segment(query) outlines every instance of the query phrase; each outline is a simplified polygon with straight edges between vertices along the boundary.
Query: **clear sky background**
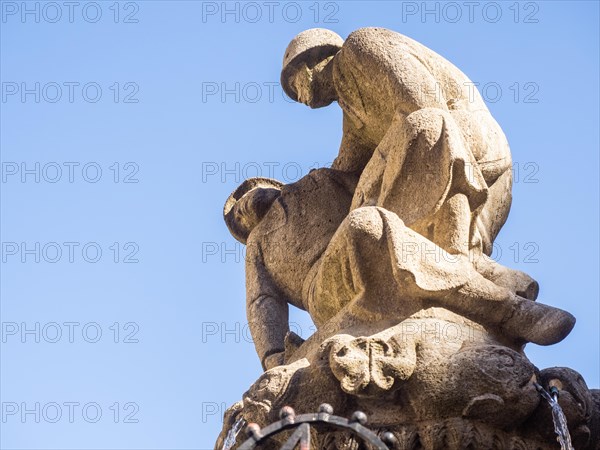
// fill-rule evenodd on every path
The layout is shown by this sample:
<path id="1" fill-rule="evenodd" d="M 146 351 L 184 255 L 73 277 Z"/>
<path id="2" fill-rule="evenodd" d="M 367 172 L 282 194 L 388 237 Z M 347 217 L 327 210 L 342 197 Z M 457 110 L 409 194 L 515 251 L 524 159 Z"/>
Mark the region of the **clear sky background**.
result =
<path id="1" fill-rule="evenodd" d="M 281 2 L 231 3 L 209 2 L 182 1 L 78 2 L 74 5 L 27 2 L 24 17 L 22 3 L 3 1 L 1 28 L 2 268 L 1 291 L 1 448 L 14 449 L 209 449 L 220 430 L 223 409 L 237 400 L 262 371 L 246 325 L 243 249 L 229 234 L 222 219 L 222 206 L 229 193 L 246 177 L 262 175 L 293 183 L 313 167 L 328 165 L 336 155 L 341 135 L 341 112 L 337 104 L 315 111 L 285 99 L 278 83 L 283 52 L 292 36 L 309 27 L 327 27 L 344 36 L 365 25 L 387 27 L 416 39 L 452 61 L 476 83 L 509 140 L 515 164 L 512 212 L 498 239 L 494 257 L 502 263 L 528 272 L 541 283 L 540 301 L 566 309 L 578 318 L 570 337 L 554 347 L 527 346 L 526 353 L 538 367 L 567 366 L 581 372 L 590 387 L 599 387 L 598 140 L 599 11 L 597 2 L 477 2 L 472 11 L 465 3 L 427 3 L 427 15 L 421 2 Z M 303 312 L 292 312 L 293 329 L 306 338 L 312 333 L 310 321 Z"/>

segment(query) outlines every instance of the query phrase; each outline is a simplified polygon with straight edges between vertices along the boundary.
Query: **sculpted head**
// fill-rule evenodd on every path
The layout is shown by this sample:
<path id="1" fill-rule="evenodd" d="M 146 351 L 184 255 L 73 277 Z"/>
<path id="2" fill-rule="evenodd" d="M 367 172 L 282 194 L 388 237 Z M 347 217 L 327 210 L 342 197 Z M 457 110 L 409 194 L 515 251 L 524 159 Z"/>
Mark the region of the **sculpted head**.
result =
<path id="1" fill-rule="evenodd" d="M 273 179 L 257 177 L 245 181 L 230 195 L 225 204 L 224 209 L 224 218 L 229 230 L 236 240 L 245 244 L 251 231 L 258 225 L 268 211 L 275 200 L 279 197 L 283 183 Z"/>
<path id="2" fill-rule="evenodd" d="M 287 47 L 284 58 L 281 76 L 281 83 L 284 90 L 289 97 L 313 108 L 325 107 L 338 98 L 333 81 L 331 61 L 343 44 L 343 39 L 335 33 L 326 29 L 316 28 L 304 31 L 296 36 Z"/>

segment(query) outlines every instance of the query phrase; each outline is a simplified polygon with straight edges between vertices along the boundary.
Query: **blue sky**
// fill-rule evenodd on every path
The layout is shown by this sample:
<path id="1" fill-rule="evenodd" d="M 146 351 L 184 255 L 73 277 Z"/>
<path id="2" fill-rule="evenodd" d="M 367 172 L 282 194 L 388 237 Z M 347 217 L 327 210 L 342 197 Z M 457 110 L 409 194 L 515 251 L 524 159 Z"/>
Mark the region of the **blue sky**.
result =
<path id="1" fill-rule="evenodd" d="M 479 2 L 471 8 L 463 2 L 229 2 L 164 1 L 51 3 L 1 1 L 1 235 L 2 245 L 1 322 L 1 447 L 9 449 L 212 449 L 224 408 L 236 401 L 261 372 L 246 323 L 243 248 L 229 234 L 220 215 L 227 195 L 246 177 L 264 175 L 292 183 L 312 168 L 329 164 L 335 157 L 341 136 L 341 112 L 337 104 L 315 111 L 285 99 L 278 83 L 282 55 L 290 39 L 300 31 L 317 26 L 330 28 L 344 37 L 361 26 L 385 26 L 418 40 L 453 62 L 476 83 L 511 144 L 515 171 L 512 212 L 497 241 L 494 257 L 504 264 L 528 272 L 541 283 L 540 301 L 571 311 L 578 323 L 569 337 L 553 347 L 527 346 L 526 353 L 538 367 L 567 366 L 580 372 L 592 388 L 600 386 L 598 260 L 598 102 L 598 2 Z M 295 331 L 307 338 L 312 329 L 306 314 L 294 310 L 291 317 Z"/>

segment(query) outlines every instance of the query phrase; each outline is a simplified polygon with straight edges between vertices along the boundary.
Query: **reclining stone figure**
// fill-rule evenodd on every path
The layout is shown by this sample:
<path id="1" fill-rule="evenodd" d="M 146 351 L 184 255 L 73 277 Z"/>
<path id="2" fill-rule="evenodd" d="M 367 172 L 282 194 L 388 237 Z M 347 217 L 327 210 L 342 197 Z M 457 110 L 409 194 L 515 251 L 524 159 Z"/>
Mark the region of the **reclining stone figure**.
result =
<path id="1" fill-rule="evenodd" d="M 309 312 L 318 329 L 344 309 L 346 315 L 367 313 L 365 320 L 379 321 L 392 310 L 400 320 L 425 307 L 424 301 L 432 301 L 478 322 L 502 327 L 513 339 L 548 344 L 563 338 L 573 326 L 573 318 L 568 313 L 522 302 L 524 298 L 536 300 L 538 284 L 527 275 L 498 265 L 489 258 L 493 241 L 508 215 L 512 182 L 510 150 L 503 133 L 467 77 L 448 61 L 411 39 L 386 29 L 366 28 L 351 33 L 346 42 L 330 30 L 314 29 L 302 32 L 292 40 L 285 53 L 281 81 L 287 95 L 312 107 L 325 106 L 336 100 L 344 112 L 343 139 L 332 171 L 319 171 L 282 190 L 279 198 L 277 185 L 263 189 L 250 182 L 241 186 L 226 203 L 226 217 L 230 229 L 245 229 L 243 240 L 257 227 L 249 242 L 247 256 L 248 319 L 261 361 L 266 369 L 282 362 L 283 343 L 287 328 L 287 301 Z M 334 187 L 333 179 L 345 178 L 343 192 Z M 543 317 L 545 323 L 530 327 Z"/>
<path id="2" fill-rule="evenodd" d="M 247 316 L 256 349 L 265 370 L 284 363 L 284 342 L 288 330 L 288 303 L 308 311 L 318 330 L 334 318 L 339 329 L 344 320 L 375 322 L 400 321 L 429 306 L 442 307 L 493 329 L 514 342 L 532 342 L 547 346 L 561 340 L 573 329 L 574 318 L 566 312 L 520 297 L 515 293 L 484 278 L 465 255 L 451 254 L 405 225 L 396 214 L 381 207 L 361 207 L 349 212 L 357 175 L 330 169 L 317 169 L 295 183 L 284 186 L 274 180 L 256 178 L 245 181 L 227 200 L 224 212 L 227 224 L 234 237 L 247 245 L 246 260 Z M 423 254 L 424 247 L 431 251 Z"/>
<path id="3" fill-rule="evenodd" d="M 286 185 L 268 178 L 247 179 L 228 197 L 224 210 L 225 222 L 235 238 L 246 245 L 247 318 L 264 373 L 225 415 L 224 428 L 215 447 L 220 449 L 227 432 L 242 418 L 263 426 L 277 420 L 277 410 L 287 404 L 302 412 L 315 411 L 324 400 L 343 415 L 360 408 L 368 413 L 372 429 L 394 433 L 400 448 L 551 448 L 548 406 L 541 403 L 535 384 L 557 387 L 576 448 L 596 448 L 600 431 L 599 392 L 589 390 L 577 372 L 556 368 L 540 371 L 526 358 L 522 347 L 527 341 L 547 346 L 563 339 L 575 324 L 570 313 L 536 302 L 539 285 L 525 273 L 502 266 L 489 258 L 493 243 L 510 210 L 512 181 L 510 150 L 506 138 L 471 81 L 446 59 L 403 35 L 380 28 L 362 28 L 350 34 L 346 41 L 331 31 L 316 28 L 298 34 L 285 51 L 281 81 L 284 91 L 293 99 L 315 108 L 337 101 L 343 112 L 343 138 L 332 168 L 315 169 L 295 183 Z M 306 341 L 289 332 L 288 304 L 307 310 L 318 330 Z M 343 436 L 326 435 L 316 445 L 325 448 L 354 448 Z"/>
<path id="4" fill-rule="evenodd" d="M 561 367 L 540 371 L 524 356 L 523 345 L 529 341 L 546 346 L 560 341 L 572 330 L 575 320 L 568 312 L 535 302 L 539 285 L 525 273 L 502 266 L 489 258 L 493 243 L 510 210 L 512 181 L 510 148 L 503 133 L 469 78 L 439 55 L 405 36 L 382 28 L 364 28 L 351 33 L 345 41 L 331 30 L 313 29 L 300 33 L 290 43 L 284 55 L 281 83 L 288 96 L 315 109 L 337 101 L 343 112 L 343 138 L 332 168 L 315 169 L 292 185 L 265 178 L 246 179 L 228 198 L 223 212 L 232 235 L 246 246 L 247 316 L 255 347 L 265 371 L 225 416 L 224 427 L 215 447 L 220 449 L 227 432 L 242 418 L 263 426 L 275 421 L 280 407 L 290 404 L 302 412 L 315 411 L 324 400 L 344 415 L 358 408 L 368 412 L 373 431 L 393 433 L 400 448 L 551 448 L 552 433 L 547 405 L 541 404 L 536 385 L 557 387 L 576 448 L 597 448 L 600 425 L 597 391 L 590 391 L 577 373 Z M 305 341 L 289 332 L 288 304 L 307 310 L 318 330 Z M 327 434 L 315 444 L 321 448 L 355 448 L 342 435 Z"/>

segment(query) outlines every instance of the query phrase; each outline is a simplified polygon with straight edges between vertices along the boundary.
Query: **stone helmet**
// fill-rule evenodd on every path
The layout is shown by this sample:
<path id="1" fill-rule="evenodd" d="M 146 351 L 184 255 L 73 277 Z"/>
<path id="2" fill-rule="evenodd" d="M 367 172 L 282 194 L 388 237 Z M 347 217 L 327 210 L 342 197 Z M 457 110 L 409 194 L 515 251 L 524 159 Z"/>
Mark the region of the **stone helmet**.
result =
<path id="1" fill-rule="evenodd" d="M 335 55 L 342 47 L 344 40 L 336 33 L 327 29 L 319 28 L 313 28 L 302 32 L 295 36 L 289 44 L 285 52 L 281 76 L 281 84 L 283 89 L 288 96 L 294 100 L 298 101 L 297 94 L 289 83 L 291 76 L 294 72 L 302 63 L 306 63 L 309 67 L 313 66 L 327 57 Z"/>
<path id="2" fill-rule="evenodd" d="M 264 189 L 275 189 L 279 191 L 285 184 L 275 179 L 260 177 L 254 177 L 246 180 L 229 196 L 225 203 L 223 213 L 226 224 L 233 237 L 245 245 L 251 230 L 246 227 L 236 216 L 235 206 L 242 197 L 255 189 L 261 188 Z"/>

